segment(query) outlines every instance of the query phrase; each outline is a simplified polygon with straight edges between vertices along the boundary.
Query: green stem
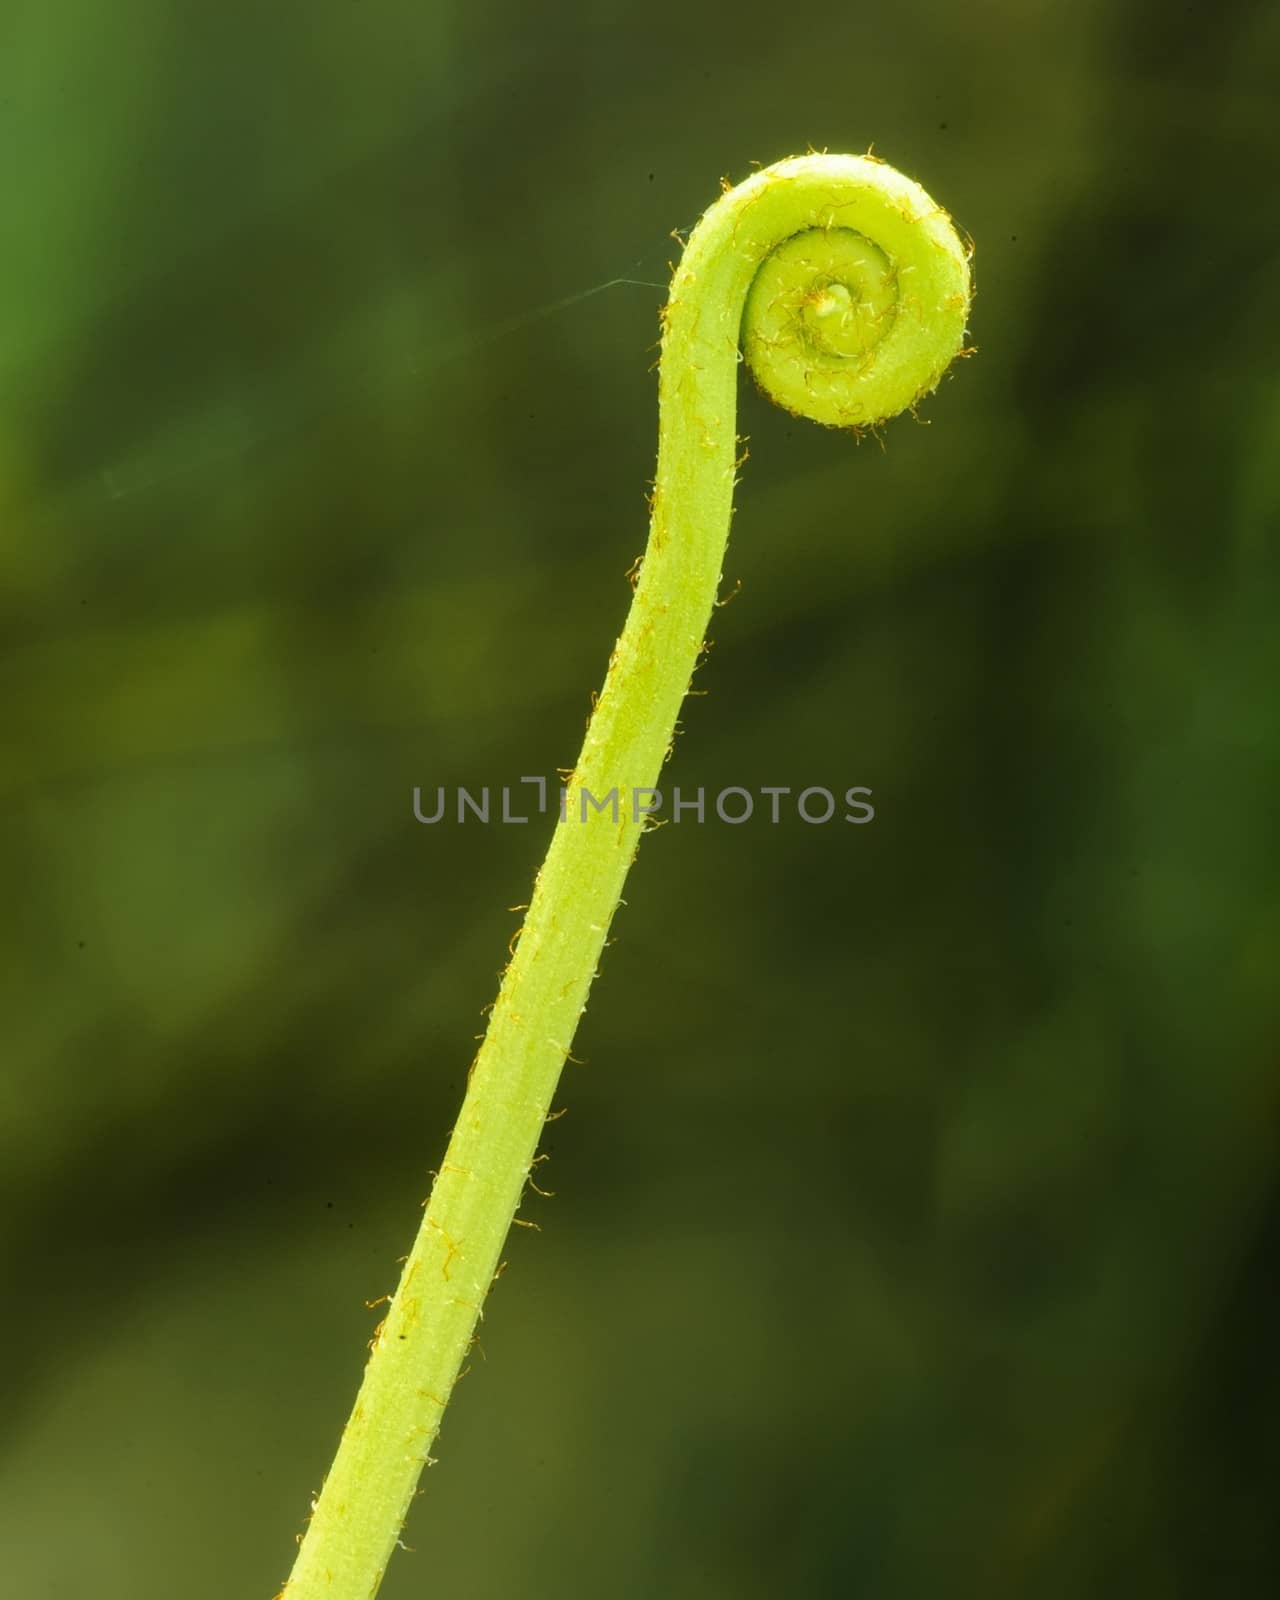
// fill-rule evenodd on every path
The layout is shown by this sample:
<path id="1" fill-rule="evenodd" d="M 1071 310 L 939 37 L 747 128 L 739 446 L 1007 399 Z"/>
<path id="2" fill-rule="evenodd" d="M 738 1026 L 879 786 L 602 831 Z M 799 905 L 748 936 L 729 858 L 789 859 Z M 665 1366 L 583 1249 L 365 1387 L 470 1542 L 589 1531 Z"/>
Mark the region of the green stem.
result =
<path id="1" fill-rule="evenodd" d="M 736 396 L 739 339 L 759 384 L 783 406 L 827 425 L 860 430 L 900 412 L 932 390 L 962 345 L 970 292 L 967 255 L 945 215 L 915 183 L 869 157 L 810 155 L 761 170 L 712 205 L 688 240 L 663 316 L 659 452 L 649 542 L 624 631 L 618 640 L 512 960 L 508 966 L 426 1214 L 384 1321 L 374 1336 L 362 1386 L 284 1592 L 288 1600 L 369 1600 L 376 1594 L 500 1259 L 624 882 L 699 654 L 719 584 L 737 467 Z"/>

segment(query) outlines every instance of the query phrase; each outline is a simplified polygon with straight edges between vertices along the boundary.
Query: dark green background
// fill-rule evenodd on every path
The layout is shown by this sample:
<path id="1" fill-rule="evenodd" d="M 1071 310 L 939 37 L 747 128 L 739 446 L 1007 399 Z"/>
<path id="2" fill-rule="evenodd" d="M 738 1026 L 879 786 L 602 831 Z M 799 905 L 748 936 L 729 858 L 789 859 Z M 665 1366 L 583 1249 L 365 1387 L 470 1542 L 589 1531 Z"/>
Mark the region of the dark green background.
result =
<path id="1" fill-rule="evenodd" d="M 1280 422 L 1279 14 L 1274 6 L 1043 1 L 796 7 L 8 0 L 0 26 L 0 492 L 3 1318 L 0 1592 L 33 1600 L 268 1600 L 354 1395 L 367 1340 L 418 1218 L 547 828 L 418 827 L 412 785 L 496 784 L 570 765 L 625 606 L 654 457 L 657 309 L 674 242 L 730 177 L 809 146 L 875 151 L 921 180 L 977 242 L 976 356 L 878 447 L 790 420 L 745 391 L 740 426 L 751 442 L 711 654 L 667 778 L 683 785 L 871 785 L 874 824 L 665 828 L 645 844 L 565 1081 L 542 1181 L 489 1312 L 384 1597 L 600 1597 L 1256 1596 L 1277 1580 L 1280 983 L 1277 440 Z"/>

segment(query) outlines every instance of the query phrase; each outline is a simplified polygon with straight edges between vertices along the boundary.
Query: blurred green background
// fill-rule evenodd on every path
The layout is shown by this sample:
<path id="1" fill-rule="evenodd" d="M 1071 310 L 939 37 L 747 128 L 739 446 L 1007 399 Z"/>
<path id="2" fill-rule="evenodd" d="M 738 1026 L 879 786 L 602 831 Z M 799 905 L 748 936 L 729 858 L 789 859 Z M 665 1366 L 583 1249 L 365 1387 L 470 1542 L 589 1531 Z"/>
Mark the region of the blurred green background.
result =
<path id="1" fill-rule="evenodd" d="M 416 1224 L 547 828 L 417 826 L 412 786 L 500 784 L 569 765 L 626 605 L 654 458 L 656 317 L 675 242 L 730 177 L 809 146 L 876 152 L 921 180 L 977 242 L 976 356 L 880 448 L 790 420 L 744 389 L 740 427 L 751 441 L 711 654 L 666 778 L 683 786 L 871 785 L 874 824 L 665 828 L 645 844 L 565 1080 L 543 1180 L 482 1328 L 483 1355 L 455 1399 L 384 1600 L 418 1597 L 1258 1596 L 1280 1576 L 1277 1067 L 1280 1063 L 1280 558 L 1278 9 L 1027 0 L 841 8 L 563 6 L 8 0 L 0 27 L 0 590 L 4 1344 L 0 1444 L 0 1592 L 33 1600 L 269 1600 L 352 1401 L 370 1334 Z"/>

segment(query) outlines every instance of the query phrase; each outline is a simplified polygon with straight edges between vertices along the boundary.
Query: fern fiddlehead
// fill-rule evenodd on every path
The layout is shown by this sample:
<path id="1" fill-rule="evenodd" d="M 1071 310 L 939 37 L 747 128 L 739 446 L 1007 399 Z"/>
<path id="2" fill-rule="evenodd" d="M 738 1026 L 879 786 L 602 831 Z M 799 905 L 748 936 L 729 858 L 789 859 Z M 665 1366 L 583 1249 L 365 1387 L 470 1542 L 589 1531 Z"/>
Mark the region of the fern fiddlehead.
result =
<path id="1" fill-rule="evenodd" d="M 808 155 L 769 166 L 723 194 L 691 232 L 663 313 L 658 458 L 649 539 L 626 625 L 616 644 L 527 914 L 468 1081 L 467 1092 L 418 1235 L 373 1346 L 359 1395 L 283 1594 L 289 1600 L 373 1600 L 469 1343 L 531 1168 L 546 1118 L 699 653 L 718 588 L 737 468 L 736 396 L 739 349 L 765 393 L 789 410 L 831 427 L 866 429 L 912 406 L 933 389 L 962 346 L 971 293 L 967 254 L 946 216 L 915 183 L 870 157 Z"/>

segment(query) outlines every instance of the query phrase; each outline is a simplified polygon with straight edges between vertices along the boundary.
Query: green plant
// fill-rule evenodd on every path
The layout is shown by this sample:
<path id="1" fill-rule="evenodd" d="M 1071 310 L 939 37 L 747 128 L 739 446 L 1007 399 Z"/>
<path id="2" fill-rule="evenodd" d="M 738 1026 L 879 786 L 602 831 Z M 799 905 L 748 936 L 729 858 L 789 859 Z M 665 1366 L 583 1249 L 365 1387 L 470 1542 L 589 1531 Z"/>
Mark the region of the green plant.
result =
<path id="1" fill-rule="evenodd" d="M 834 428 L 869 429 L 930 393 L 962 346 L 971 293 L 967 254 L 946 216 L 915 183 L 870 157 L 808 155 L 761 170 L 713 204 L 689 237 L 663 313 L 658 460 L 649 541 L 624 630 L 616 644 L 555 832 L 469 1080 L 467 1092 L 418 1235 L 373 1346 L 359 1394 L 284 1592 L 288 1600 L 368 1600 L 375 1596 L 499 1261 L 645 819 L 645 805 L 667 754 L 716 597 L 737 469 L 736 394 L 739 343 L 758 383 L 779 405 Z"/>

